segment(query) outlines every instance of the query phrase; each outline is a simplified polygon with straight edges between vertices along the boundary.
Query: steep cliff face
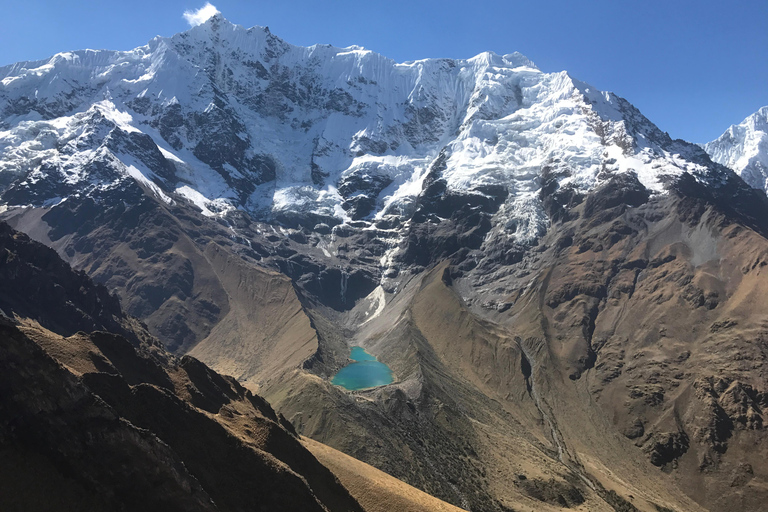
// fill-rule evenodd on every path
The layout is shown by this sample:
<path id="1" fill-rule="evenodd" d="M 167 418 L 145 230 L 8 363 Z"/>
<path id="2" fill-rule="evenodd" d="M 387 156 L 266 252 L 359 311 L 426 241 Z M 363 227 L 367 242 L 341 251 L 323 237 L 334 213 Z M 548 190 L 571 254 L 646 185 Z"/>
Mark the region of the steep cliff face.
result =
<path id="1" fill-rule="evenodd" d="M 136 344 L 152 341 L 149 335 L 136 320 L 125 315 L 121 309 L 119 300 L 102 285 L 94 285 L 84 272 L 72 272 L 69 266 L 51 248 L 31 240 L 26 234 L 15 231 L 6 223 L 0 221 L 0 278 L 4 287 L 0 302 L 0 309 L 5 317 L 39 318 L 41 325 L 53 331 L 69 336 L 79 330 L 109 330 L 123 335 Z"/>

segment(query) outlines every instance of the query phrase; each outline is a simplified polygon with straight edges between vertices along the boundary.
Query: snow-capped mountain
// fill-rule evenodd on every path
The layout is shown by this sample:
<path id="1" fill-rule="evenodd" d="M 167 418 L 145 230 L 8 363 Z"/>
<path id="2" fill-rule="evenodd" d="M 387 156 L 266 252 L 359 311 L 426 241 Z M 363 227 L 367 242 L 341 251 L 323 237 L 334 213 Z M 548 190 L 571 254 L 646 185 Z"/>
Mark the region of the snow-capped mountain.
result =
<path id="1" fill-rule="evenodd" d="M 205 23 L 170 38 L 156 37 L 145 46 L 125 52 L 87 50 L 57 54 L 49 60 L 17 63 L 0 69 L 0 183 L 4 205 L 51 206 L 77 193 L 98 197 L 134 179 L 165 203 L 188 200 L 210 215 L 241 208 L 255 217 L 292 226 L 334 225 L 362 220 L 392 227 L 412 218 L 425 187 L 437 180 L 445 193 L 471 196 L 495 205 L 492 223 L 495 231 L 524 244 L 541 234 L 550 220 L 542 207 L 542 186 L 585 193 L 616 173 L 634 172 L 645 187 L 659 193 L 670 178 L 689 172 L 700 177 L 707 173 L 705 156 L 699 148 L 671 140 L 621 97 L 599 91 L 565 73 L 544 73 L 521 54 L 498 55 L 488 52 L 466 60 L 434 59 L 398 63 L 360 47 L 292 46 L 260 27 L 245 29 L 216 15 Z"/>
<path id="2" fill-rule="evenodd" d="M 768 106 L 764 106 L 737 125 L 731 125 L 719 138 L 704 145 L 712 160 L 735 170 L 751 187 L 768 192 Z"/>
<path id="3" fill-rule="evenodd" d="M 188 31 L 127 52 L 84 50 L 0 68 L 0 219 L 53 248 L 70 263 L 118 295 L 125 312 L 140 318 L 173 354 L 193 356 L 262 393 L 302 434 L 358 455 L 389 473 L 467 509 L 495 511 L 571 507 L 593 510 L 760 510 L 768 495 L 764 454 L 754 449 L 767 435 L 762 413 L 768 405 L 764 374 L 766 328 L 760 300 L 768 289 L 768 198 L 694 144 L 670 139 L 623 98 L 599 91 L 565 73 L 545 73 L 520 54 L 482 54 L 468 60 L 430 59 L 400 64 L 360 47 L 292 46 L 260 27 L 245 29 L 216 16 Z M 391 368 L 395 383 L 349 393 L 332 382 L 357 345 Z M 721 154 L 741 154 L 760 130 L 735 127 Z M 207 411 L 246 428 L 252 421 L 211 400 Z M 104 368 L 95 355 L 86 372 Z M 193 401 L 204 395 L 187 386 Z"/>

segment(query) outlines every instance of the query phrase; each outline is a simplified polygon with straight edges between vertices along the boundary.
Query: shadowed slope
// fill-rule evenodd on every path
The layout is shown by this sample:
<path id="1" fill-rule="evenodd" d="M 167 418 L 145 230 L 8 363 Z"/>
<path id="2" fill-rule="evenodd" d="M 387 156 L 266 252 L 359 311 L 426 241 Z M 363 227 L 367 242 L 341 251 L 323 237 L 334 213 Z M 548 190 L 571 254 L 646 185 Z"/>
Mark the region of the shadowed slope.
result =
<path id="1" fill-rule="evenodd" d="M 0 500 L 5 506 L 54 510 L 69 503 L 75 509 L 85 505 L 97 510 L 316 510 L 363 511 L 338 480 L 301 445 L 292 427 L 263 400 L 228 377 L 222 377 L 191 357 L 176 359 L 161 350 L 158 345 L 132 344 L 121 335 L 100 331 L 85 333 L 94 323 L 91 315 L 69 318 L 76 333 L 66 338 L 43 327 L 58 325 L 48 320 L 47 303 L 14 308 L 19 324 L 3 318 L 0 327 L 0 410 L 0 451 L 5 454 L 0 472 L 7 475 L 19 460 L 26 461 L 12 478 L 0 481 Z M 3 303 L 13 305 L 15 292 L 8 286 L 9 265 L 22 265 L 25 253 L 33 257 L 41 246 L 6 228 L 5 236 L 19 245 L 19 251 L 4 240 L 5 273 L 0 276 Z M 89 279 L 61 264 L 48 266 L 46 272 L 32 264 L 26 266 L 30 277 L 42 283 L 69 283 L 78 278 L 77 296 L 91 297 L 98 288 Z M 130 327 L 130 321 L 117 309 L 113 314 Z M 60 500 L 56 489 L 68 488 Z M 52 262 L 56 257 L 42 249 Z"/>

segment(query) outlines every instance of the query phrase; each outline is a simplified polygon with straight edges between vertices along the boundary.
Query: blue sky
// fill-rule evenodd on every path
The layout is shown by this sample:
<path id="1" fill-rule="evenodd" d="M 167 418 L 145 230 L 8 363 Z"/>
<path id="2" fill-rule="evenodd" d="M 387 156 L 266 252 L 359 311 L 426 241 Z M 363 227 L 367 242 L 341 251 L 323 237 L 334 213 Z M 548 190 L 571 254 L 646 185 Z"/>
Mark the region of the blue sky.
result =
<path id="1" fill-rule="evenodd" d="M 643 2 L 621 0 L 567 1 L 542 0 L 400 1 L 254 1 L 212 0 L 228 20 L 244 26 L 269 26 L 271 31 L 288 42 L 299 45 L 329 43 L 337 46 L 360 45 L 399 61 L 433 57 L 467 58 L 488 49 L 502 54 L 520 50 L 546 72 L 564 70 L 602 90 L 610 90 L 628 99 L 670 136 L 706 143 L 768 102 L 768 1 L 760 0 L 722 2 L 709 0 L 647 0 Z M 188 28 L 182 12 L 202 7 L 205 1 L 152 0 L 63 2 L 46 0 L 0 1 L 0 65 L 45 58 L 57 52 L 85 48 L 127 50 L 144 44 L 155 35 L 168 36 Z"/>

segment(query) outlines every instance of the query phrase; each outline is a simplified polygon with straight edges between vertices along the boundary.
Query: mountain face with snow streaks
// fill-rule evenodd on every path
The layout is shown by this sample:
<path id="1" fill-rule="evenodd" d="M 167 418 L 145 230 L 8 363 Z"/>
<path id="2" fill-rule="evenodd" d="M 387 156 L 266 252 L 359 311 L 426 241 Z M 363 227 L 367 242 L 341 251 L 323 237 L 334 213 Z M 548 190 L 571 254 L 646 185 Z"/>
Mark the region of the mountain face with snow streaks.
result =
<path id="1" fill-rule="evenodd" d="M 672 142 L 623 99 L 598 91 L 564 73 L 544 74 L 520 53 L 500 56 L 489 52 L 467 60 L 432 59 L 400 64 L 362 48 L 298 47 L 287 44 L 262 27 L 243 29 L 217 15 L 202 25 L 170 38 L 155 38 L 147 45 L 128 52 L 84 51 L 59 54 L 46 61 L 15 64 L 2 69 L 0 159 L 3 201 L 10 205 L 50 206 L 76 193 L 98 197 L 127 180 L 134 180 L 167 202 L 183 198 L 210 215 L 240 208 L 258 219 L 311 228 L 320 222 L 331 226 L 354 221 L 391 225 L 407 221 L 413 214 L 431 168 L 440 159 L 440 178 L 448 191 L 491 198 L 500 206 L 491 223 L 520 242 L 529 242 L 541 234 L 549 221 L 539 199 L 543 170 L 563 188 L 582 193 L 596 187 L 614 173 L 635 172 L 645 187 L 660 192 L 666 180 L 685 172 L 705 174 L 695 147 Z"/>
<path id="2" fill-rule="evenodd" d="M 733 125 L 718 138 L 704 145 L 705 149 L 714 161 L 732 169 L 740 175 L 744 181 L 754 188 L 768 192 L 768 106 L 761 108 L 738 125 Z"/>

